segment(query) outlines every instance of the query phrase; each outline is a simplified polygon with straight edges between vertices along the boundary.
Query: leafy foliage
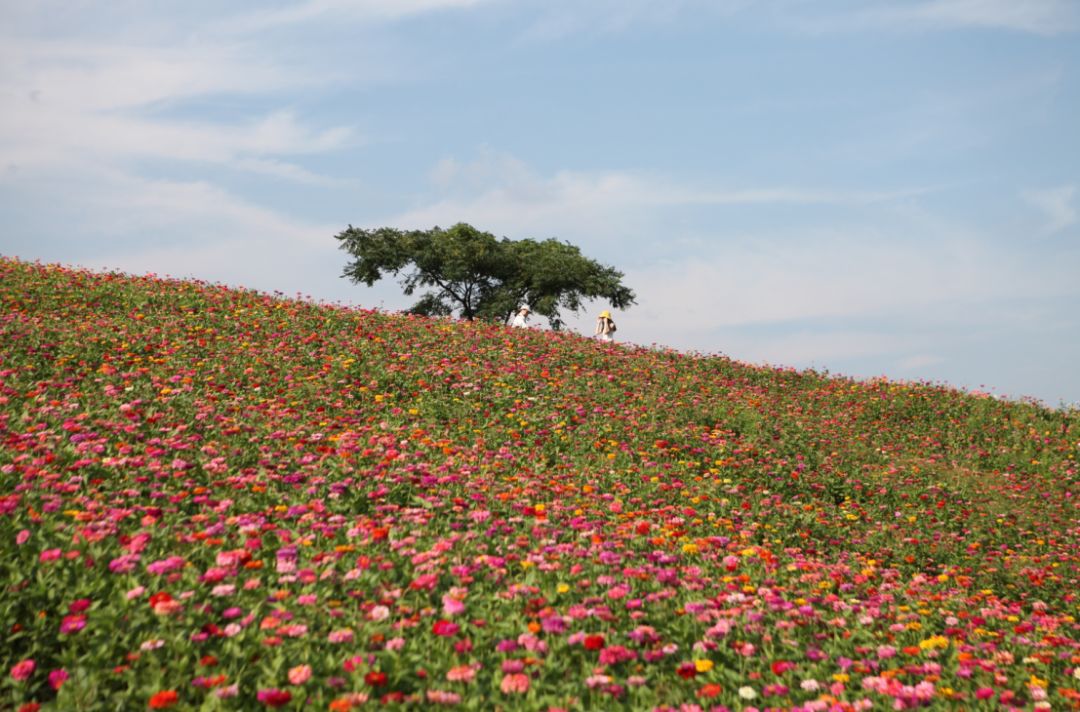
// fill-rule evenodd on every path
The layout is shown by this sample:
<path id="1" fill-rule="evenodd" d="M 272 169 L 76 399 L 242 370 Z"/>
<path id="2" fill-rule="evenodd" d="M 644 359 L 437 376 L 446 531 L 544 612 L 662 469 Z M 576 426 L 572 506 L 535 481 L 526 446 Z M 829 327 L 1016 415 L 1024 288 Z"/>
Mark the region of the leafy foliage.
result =
<path id="1" fill-rule="evenodd" d="M 998 400 L 933 384 L 854 380 L 653 349 L 611 348 L 572 333 L 509 329 L 486 321 L 456 322 L 326 306 L 211 285 L 0 260 L 0 710 L 88 710 L 431 709 L 488 710 L 897 709 L 1075 709 L 1080 701 L 1080 527 L 1080 412 Z"/>
<path id="2" fill-rule="evenodd" d="M 400 275 L 404 293 L 411 296 L 419 288 L 433 287 L 412 306 L 411 313 L 446 316 L 458 310 L 463 318 L 507 321 L 520 304 L 528 304 L 534 313 L 546 317 L 553 328 L 562 328 L 562 311 L 579 312 L 587 299 L 604 299 L 617 309 L 629 306 L 636 300 L 633 291 L 621 283 L 623 273 L 583 256 L 578 247 L 555 239 L 514 241 L 484 232 L 461 222 L 446 230 L 439 229 L 404 231 L 388 227 L 366 230 L 350 226 L 336 236 L 341 248 L 353 256 L 342 275 L 356 282 L 371 286 L 385 275 Z"/>

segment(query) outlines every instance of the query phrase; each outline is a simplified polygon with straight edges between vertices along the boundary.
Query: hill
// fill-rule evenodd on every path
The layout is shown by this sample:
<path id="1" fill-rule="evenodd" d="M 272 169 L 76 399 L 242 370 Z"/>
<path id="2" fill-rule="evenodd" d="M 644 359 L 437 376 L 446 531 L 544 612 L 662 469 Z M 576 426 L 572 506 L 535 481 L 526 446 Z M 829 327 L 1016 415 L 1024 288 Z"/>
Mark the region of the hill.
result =
<path id="1" fill-rule="evenodd" d="M 725 358 L 601 344 L 577 336 L 328 306 L 203 283 L 98 273 L 1 259 L 0 272 L 0 582 L 2 702 L 16 709 L 140 709 L 366 708 L 377 703 L 420 709 L 655 709 L 685 705 L 805 709 L 1078 707 L 1080 675 L 1078 472 L 1080 415 L 964 393 L 938 385 L 854 381 L 818 373 L 750 367 Z"/>

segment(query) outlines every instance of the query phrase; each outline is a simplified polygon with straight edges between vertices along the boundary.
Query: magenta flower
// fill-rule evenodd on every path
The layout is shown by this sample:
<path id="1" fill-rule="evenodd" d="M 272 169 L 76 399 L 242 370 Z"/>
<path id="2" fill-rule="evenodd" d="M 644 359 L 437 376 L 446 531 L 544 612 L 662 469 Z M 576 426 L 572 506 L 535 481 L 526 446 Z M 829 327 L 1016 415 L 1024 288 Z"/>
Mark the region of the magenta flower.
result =
<path id="1" fill-rule="evenodd" d="M 86 625 L 86 616 L 82 614 L 72 614 L 64 617 L 61 623 L 59 631 L 62 634 L 71 634 L 82 630 Z"/>
<path id="2" fill-rule="evenodd" d="M 59 669 L 55 669 L 49 672 L 48 681 L 53 690 L 59 690 L 62 685 L 69 677 L 68 673 L 65 669 L 61 668 Z"/>
<path id="3" fill-rule="evenodd" d="M 432 631 L 435 635 L 446 637 L 454 636 L 460 629 L 459 625 L 450 621 L 440 619 L 433 624 Z"/>

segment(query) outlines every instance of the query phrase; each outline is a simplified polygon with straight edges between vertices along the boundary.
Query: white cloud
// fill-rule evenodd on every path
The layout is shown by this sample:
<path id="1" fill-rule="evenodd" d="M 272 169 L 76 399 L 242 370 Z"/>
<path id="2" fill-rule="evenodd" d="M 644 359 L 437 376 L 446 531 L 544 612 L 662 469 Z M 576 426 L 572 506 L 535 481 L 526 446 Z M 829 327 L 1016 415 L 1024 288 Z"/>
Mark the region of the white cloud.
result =
<path id="1" fill-rule="evenodd" d="M 300 74 L 240 51 L 224 47 L 146 47 L 23 39 L 2 44 L 0 57 L 0 93 L 4 110 L 0 114 L 0 162 L 26 169 L 44 164 L 60 170 L 73 161 L 114 164 L 131 159 L 157 158 L 230 164 L 235 167 L 310 182 L 318 178 L 302 168 L 264 160 L 270 157 L 323 152 L 340 147 L 353 140 L 348 126 L 317 130 L 302 125 L 292 111 L 274 111 L 246 121 L 213 123 L 160 118 L 152 109 L 171 102 L 225 93 L 257 94 L 301 84 Z"/>
<path id="2" fill-rule="evenodd" d="M 644 26 L 652 28 L 669 24 L 691 13 L 728 17 L 736 14 L 748 7 L 758 4 L 760 0 L 595 0 L 585 3 L 574 0 L 543 0 L 534 4 L 539 8 L 537 15 L 523 35 L 523 39 L 531 41 L 551 41 L 579 33 L 618 33 L 636 26 Z"/>
<path id="3" fill-rule="evenodd" d="M 858 31 L 866 29 L 915 30 L 943 30 L 969 28 L 985 28 L 1046 35 L 1056 35 L 1080 30 L 1080 7 L 1072 0 L 890 0 L 871 6 L 862 6 L 839 13 L 822 12 L 815 6 L 815 15 L 802 14 L 799 3 L 781 2 L 780 6 L 787 9 L 786 19 L 801 29 L 814 32 L 847 31 Z"/>
<path id="4" fill-rule="evenodd" d="M 1077 222 L 1077 210 L 1075 202 L 1076 186 L 1070 184 L 1049 189 L 1024 191 L 1021 195 L 1030 204 L 1042 212 L 1046 221 L 1044 227 L 1046 233 L 1055 233 L 1073 225 Z"/>
<path id="5" fill-rule="evenodd" d="M 224 23 L 222 28 L 228 31 L 248 33 L 285 25 L 308 22 L 329 16 L 343 18 L 355 22 L 387 22 L 439 11 L 470 8 L 492 0 L 309 0 L 283 7 L 263 10 L 242 15 Z"/>
<path id="6" fill-rule="evenodd" d="M 895 8 L 884 13 L 889 19 L 945 27 L 983 27 L 1005 29 L 1049 35 L 1075 31 L 1080 23 L 1080 17 L 1076 3 L 1072 0 L 935 0 Z"/>

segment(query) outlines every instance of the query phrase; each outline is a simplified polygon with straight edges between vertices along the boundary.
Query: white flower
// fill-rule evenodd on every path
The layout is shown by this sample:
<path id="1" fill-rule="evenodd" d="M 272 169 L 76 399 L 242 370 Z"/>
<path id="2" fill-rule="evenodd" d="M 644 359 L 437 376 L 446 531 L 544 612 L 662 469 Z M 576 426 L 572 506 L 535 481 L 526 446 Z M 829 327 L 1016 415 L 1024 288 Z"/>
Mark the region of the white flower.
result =
<path id="1" fill-rule="evenodd" d="M 738 689 L 738 693 L 739 697 L 746 700 L 751 700 L 757 697 L 757 693 L 752 687 L 748 686 L 744 686 Z"/>

